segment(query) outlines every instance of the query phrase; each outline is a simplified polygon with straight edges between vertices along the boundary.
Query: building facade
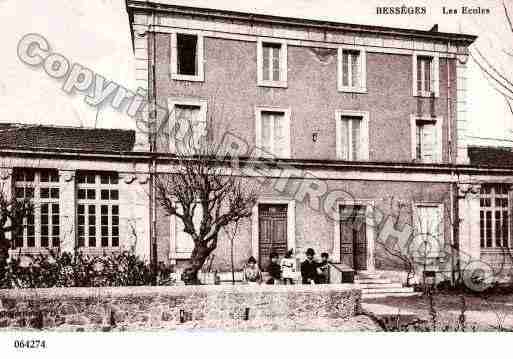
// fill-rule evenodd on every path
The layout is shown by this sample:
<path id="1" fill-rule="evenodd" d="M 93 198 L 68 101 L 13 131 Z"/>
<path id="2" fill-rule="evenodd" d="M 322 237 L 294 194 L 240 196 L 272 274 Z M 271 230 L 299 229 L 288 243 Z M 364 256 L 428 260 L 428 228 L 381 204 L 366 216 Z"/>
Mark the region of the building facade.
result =
<path id="1" fill-rule="evenodd" d="M 255 257 L 264 268 L 272 251 L 282 255 L 291 248 L 300 257 L 308 247 L 329 254 L 332 261 L 360 272 L 404 273 L 410 262 L 423 269 L 452 274 L 454 268 L 489 267 L 494 274 L 506 273 L 505 253 L 511 245 L 511 166 L 482 158 L 488 149 L 469 149 L 465 133 L 466 90 L 465 76 L 468 48 L 476 37 L 462 34 L 357 25 L 176 6 L 169 1 L 127 1 L 127 8 L 134 50 L 138 86 L 146 90 L 151 106 L 139 115 L 144 119 L 157 122 L 159 132 L 138 152 L 132 147 L 103 153 L 97 149 L 77 148 L 67 152 L 27 147 L 25 156 L 40 160 L 38 167 L 50 170 L 49 175 L 40 171 L 26 176 L 23 163 L 3 177 L 15 191 L 31 180 L 54 179 L 60 190 L 58 198 L 49 197 L 62 207 L 45 206 L 34 223 L 34 233 L 51 232 L 54 221 L 47 222 L 57 208 L 61 225 L 56 243 L 39 233 L 34 243 L 29 230 L 18 247 L 36 250 L 51 242 L 64 246 L 65 232 L 70 240 L 69 248 L 107 248 L 114 250 L 132 245 L 141 256 L 182 267 L 191 255 L 192 241 L 175 218 L 169 218 L 148 193 L 150 171 L 175 171 L 176 142 L 172 126 L 184 120 L 194 124 L 194 133 L 226 145 L 247 162 L 257 163 L 260 170 L 244 172 L 247 181 L 265 180 L 252 216 L 239 227 L 234 244 L 234 266 L 239 269 L 250 255 Z M 212 263 L 218 271 L 228 271 L 231 266 L 231 246 L 227 238 L 221 238 Z M 160 123 L 155 108 L 168 109 L 169 121 Z M 20 162 L 19 146 L 7 149 L 2 152 Z M 74 223 L 64 229 L 66 220 Z"/>

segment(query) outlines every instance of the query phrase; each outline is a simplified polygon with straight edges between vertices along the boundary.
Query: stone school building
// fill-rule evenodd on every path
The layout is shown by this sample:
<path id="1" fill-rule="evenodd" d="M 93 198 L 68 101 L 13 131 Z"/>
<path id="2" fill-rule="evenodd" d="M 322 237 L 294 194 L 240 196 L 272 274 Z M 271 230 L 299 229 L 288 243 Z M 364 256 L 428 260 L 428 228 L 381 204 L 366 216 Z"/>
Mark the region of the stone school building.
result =
<path id="1" fill-rule="evenodd" d="M 138 86 L 148 90 L 148 101 L 169 110 L 171 121 L 192 121 L 215 142 L 222 142 L 228 131 L 237 142 L 238 155 L 258 163 L 272 162 L 277 167 L 257 176 L 268 178 L 249 219 L 241 223 L 234 244 L 234 263 L 237 270 L 253 255 L 265 270 L 271 251 L 283 256 L 290 248 L 302 259 L 307 248 L 329 253 L 330 260 L 362 274 L 399 275 L 404 279 L 405 263 L 420 256 L 405 245 L 411 237 L 420 238 L 431 248 L 425 270 L 451 273 L 453 268 L 482 263 L 500 277 L 508 276 L 512 210 L 513 154 L 510 149 L 471 147 L 466 139 L 467 109 L 466 67 L 469 48 L 476 36 L 427 30 L 416 30 L 340 23 L 178 6 L 167 0 L 150 2 L 127 0 L 127 10 L 135 59 Z M 166 172 L 176 170 L 175 144 L 170 134 L 161 130 L 154 144 L 134 147 L 136 131 L 4 124 L 0 131 L 3 190 L 14 196 L 25 197 L 27 189 L 37 204 L 35 214 L 27 219 L 24 234 L 14 242 L 12 254 L 39 252 L 54 247 L 99 255 L 124 249 L 133 250 L 143 258 L 184 266 L 191 255 L 192 242 L 177 219 L 167 216 L 150 195 L 150 167 Z M 231 270 L 230 242 L 221 237 L 212 265 L 219 272 Z M 353 213 L 341 220 L 323 211 L 329 197 L 330 210 L 342 213 L 351 207 Z M 338 191 L 350 196 L 328 197 Z"/>

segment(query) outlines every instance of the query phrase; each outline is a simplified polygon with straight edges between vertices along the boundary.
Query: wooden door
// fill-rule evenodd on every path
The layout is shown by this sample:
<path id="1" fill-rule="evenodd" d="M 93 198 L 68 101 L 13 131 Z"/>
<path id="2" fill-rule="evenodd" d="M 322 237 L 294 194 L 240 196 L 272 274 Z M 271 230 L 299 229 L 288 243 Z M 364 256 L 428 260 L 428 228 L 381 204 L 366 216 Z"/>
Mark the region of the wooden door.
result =
<path id="1" fill-rule="evenodd" d="M 263 271 L 266 271 L 269 265 L 271 252 L 276 252 L 280 257 L 284 256 L 287 250 L 287 204 L 259 204 L 259 256 L 258 260 L 260 267 Z"/>
<path id="2" fill-rule="evenodd" d="M 356 270 L 367 270 L 367 242 L 365 216 L 365 206 L 359 206 L 347 207 L 341 206 L 340 208 L 342 220 L 340 222 L 340 253 L 341 263 L 342 263 Z M 350 210 L 350 214 L 346 212 Z"/>

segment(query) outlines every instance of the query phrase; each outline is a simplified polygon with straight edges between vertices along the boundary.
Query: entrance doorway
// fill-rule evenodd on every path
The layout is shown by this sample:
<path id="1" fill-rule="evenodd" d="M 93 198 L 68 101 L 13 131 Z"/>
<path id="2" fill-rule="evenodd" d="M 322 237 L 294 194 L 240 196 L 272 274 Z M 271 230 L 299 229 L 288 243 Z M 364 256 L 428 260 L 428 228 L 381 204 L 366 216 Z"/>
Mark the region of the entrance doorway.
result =
<path id="1" fill-rule="evenodd" d="M 287 204 L 258 204 L 259 234 L 259 248 L 258 252 L 259 256 L 258 261 L 260 267 L 264 272 L 268 268 L 270 260 L 270 253 L 275 252 L 280 256 L 285 256 L 287 249 Z"/>
<path id="2" fill-rule="evenodd" d="M 362 205 L 352 206 L 346 206 L 342 205 L 340 208 L 340 253 L 341 263 L 350 267 L 357 271 L 367 270 L 367 244 L 366 211 L 366 207 Z"/>

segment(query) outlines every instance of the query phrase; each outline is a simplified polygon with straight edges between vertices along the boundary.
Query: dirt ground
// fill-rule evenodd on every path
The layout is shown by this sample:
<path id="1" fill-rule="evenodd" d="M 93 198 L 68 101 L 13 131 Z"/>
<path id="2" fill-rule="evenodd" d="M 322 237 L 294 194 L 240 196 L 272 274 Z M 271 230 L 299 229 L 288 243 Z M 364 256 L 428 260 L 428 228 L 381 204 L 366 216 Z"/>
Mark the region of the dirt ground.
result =
<path id="1" fill-rule="evenodd" d="M 513 295 L 496 295 L 484 296 L 465 294 L 435 294 L 433 298 L 438 330 L 447 330 L 451 331 L 458 327 L 458 320 L 461 314 L 463 307 L 462 297 L 465 301 L 465 331 L 513 331 Z M 413 314 L 424 320 L 432 323 L 432 316 L 430 312 L 429 298 L 426 296 L 415 296 L 411 297 L 392 297 L 369 299 L 364 299 L 363 309 L 377 315 L 384 314 L 395 314 L 406 315 Z"/>

